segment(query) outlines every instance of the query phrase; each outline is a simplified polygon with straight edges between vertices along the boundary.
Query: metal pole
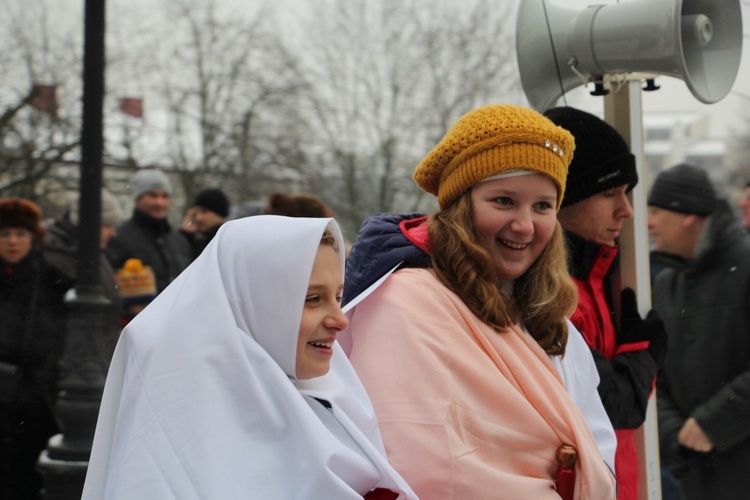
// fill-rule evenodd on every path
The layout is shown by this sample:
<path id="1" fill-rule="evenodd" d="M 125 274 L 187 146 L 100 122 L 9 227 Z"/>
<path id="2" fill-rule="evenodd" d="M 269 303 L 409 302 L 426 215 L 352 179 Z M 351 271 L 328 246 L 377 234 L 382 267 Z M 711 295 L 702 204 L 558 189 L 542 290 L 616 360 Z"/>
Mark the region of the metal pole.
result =
<path id="1" fill-rule="evenodd" d="M 85 0 L 82 130 L 81 134 L 80 203 L 79 241 L 76 285 L 66 298 L 66 303 L 70 308 L 67 324 L 66 344 L 60 365 L 60 390 L 55 413 L 62 432 L 50 439 L 47 449 L 40 456 L 38 467 L 44 477 L 44 488 L 42 495 L 45 500 L 78 500 L 81 496 L 105 378 L 100 360 L 100 345 L 104 338 L 110 303 L 102 294 L 99 271 L 100 251 L 103 126 L 103 115 L 105 44 L 105 0 Z"/>
<path id="2" fill-rule="evenodd" d="M 634 213 L 633 220 L 625 220 L 620 239 L 620 257 L 619 288 L 630 287 L 636 291 L 640 313 L 644 315 L 650 308 L 651 300 L 646 194 L 647 178 L 646 174 L 642 117 L 642 83 L 640 79 L 628 80 L 617 92 L 610 92 L 604 99 L 604 119 L 624 137 L 636 159 L 636 166 L 639 182 L 629 195 Z M 639 472 L 639 499 L 657 500 L 662 498 L 656 406 L 656 397 L 654 393 L 649 400 L 645 423 L 638 428 L 635 435 Z"/>

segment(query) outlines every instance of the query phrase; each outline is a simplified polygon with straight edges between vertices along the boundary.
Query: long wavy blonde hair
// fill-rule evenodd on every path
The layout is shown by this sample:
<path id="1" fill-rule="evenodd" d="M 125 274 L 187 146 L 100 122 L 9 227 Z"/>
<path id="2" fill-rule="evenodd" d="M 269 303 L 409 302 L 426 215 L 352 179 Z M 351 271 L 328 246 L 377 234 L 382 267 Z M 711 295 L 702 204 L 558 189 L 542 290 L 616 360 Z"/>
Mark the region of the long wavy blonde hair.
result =
<path id="1" fill-rule="evenodd" d="M 432 249 L 431 260 L 432 266 L 441 282 L 460 297 L 474 314 L 497 331 L 502 332 L 512 325 L 521 323 L 548 355 L 564 355 L 568 335 L 566 317 L 573 312 L 577 304 L 577 290 L 568 273 L 566 249 L 562 230 L 558 221 L 550 240 L 539 258 L 524 274 L 514 281 L 512 299 L 502 293 L 501 280 L 489 251 L 481 242 L 473 222 L 470 189 L 448 207 L 430 216 L 428 228 L 429 238 Z"/>

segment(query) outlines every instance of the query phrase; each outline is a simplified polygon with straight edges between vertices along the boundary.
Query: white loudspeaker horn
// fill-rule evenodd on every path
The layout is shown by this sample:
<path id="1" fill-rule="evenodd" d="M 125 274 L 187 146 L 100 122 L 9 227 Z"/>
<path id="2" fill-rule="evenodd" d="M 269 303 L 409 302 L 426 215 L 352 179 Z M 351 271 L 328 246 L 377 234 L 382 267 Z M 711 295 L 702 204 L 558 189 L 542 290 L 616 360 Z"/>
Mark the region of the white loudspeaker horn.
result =
<path id="1" fill-rule="evenodd" d="M 738 72 L 742 45 L 742 16 L 739 0 L 639 0 L 607 5 L 592 5 L 581 10 L 557 6 L 542 0 L 521 0 L 516 25 L 517 56 L 523 89 L 532 107 L 541 111 L 548 109 L 567 91 L 591 81 L 601 82 L 604 75 L 622 73 L 648 73 L 681 78 L 699 101 L 710 104 L 722 99 L 730 91 Z"/>

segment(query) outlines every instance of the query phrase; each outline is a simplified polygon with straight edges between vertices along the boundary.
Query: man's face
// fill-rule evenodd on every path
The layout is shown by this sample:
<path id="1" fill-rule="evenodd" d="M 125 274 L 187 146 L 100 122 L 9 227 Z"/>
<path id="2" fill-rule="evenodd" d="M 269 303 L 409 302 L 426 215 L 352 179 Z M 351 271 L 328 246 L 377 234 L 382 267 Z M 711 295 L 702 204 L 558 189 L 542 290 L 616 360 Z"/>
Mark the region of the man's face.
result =
<path id="1" fill-rule="evenodd" d="M 115 226 L 110 224 L 102 224 L 100 232 L 100 248 L 105 249 L 111 239 L 115 237 L 117 234 Z"/>
<path id="2" fill-rule="evenodd" d="M 561 209 L 558 215 L 558 219 L 563 227 L 567 230 L 589 242 L 601 245 L 614 246 L 622 228 L 623 220 L 633 217 L 633 210 L 626 196 L 627 184 L 588 197 L 574 204 Z"/>
<path id="3" fill-rule="evenodd" d="M 170 198 L 169 194 L 162 190 L 155 190 L 157 189 L 148 191 L 142 195 L 136 200 L 135 205 L 137 209 L 155 219 L 165 219 L 167 216 L 170 203 Z"/>
<path id="4" fill-rule="evenodd" d="M 192 221 L 198 232 L 205 232 L 224 223 L 225 222 L 225 218 L 206 208 L 201 206 L 194 206 L 192 214 Z"/>
<path id="5" fill-rule="evenodd" d="M 648 230 L 653 246 L 653 250 L 679 256 L 686 259 L 692 259 L 697 238 L 694 231 L 690 231 L 691 227 L 695 224 L 697 217 L 693 215 L 685 214 L 672 211 L 653 206 L 648 206 Z"/>

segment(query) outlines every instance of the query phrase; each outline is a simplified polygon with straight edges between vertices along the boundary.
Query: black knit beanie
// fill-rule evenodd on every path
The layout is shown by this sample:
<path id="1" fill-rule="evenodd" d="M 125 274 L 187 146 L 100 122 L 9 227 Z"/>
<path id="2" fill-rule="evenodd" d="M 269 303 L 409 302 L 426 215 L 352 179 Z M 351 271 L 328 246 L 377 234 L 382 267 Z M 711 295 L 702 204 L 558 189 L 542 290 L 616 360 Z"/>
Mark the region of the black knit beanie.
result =
<path id="1" fill-rule="evenodd" d="M 599 193 L 627 184 L 629 192 L 638 182 L 635 160 L 623 138 L 612 126 L 592 114 L 570 107 L 559 107 L 545 111 L 544 115 L 557 125 L 566 129 L 575 137 L 575 151 L 568 173 L 566 190 L 561 207 L 569 206 Z"/>
<path id="2" fill-rule="evenodd" d="M 676 212 L 706 216 L 713 212 L 717 204 L 717 196 L 712 184 L 705 170 L 698 167 L 686 164 L 680 164 L 659 173 L 655 180 L 648 197 L 647 205 L 653 206 Z"/>
<path id="3" fill-rule="evenodd" d="M 227 217 L 229 214 L 229 201 L 225 194 L 219 188 L 210 188 L 202 191 L 197 195 L 192 206 L 201 206 L 213 212 L 222 217 Z"/>

